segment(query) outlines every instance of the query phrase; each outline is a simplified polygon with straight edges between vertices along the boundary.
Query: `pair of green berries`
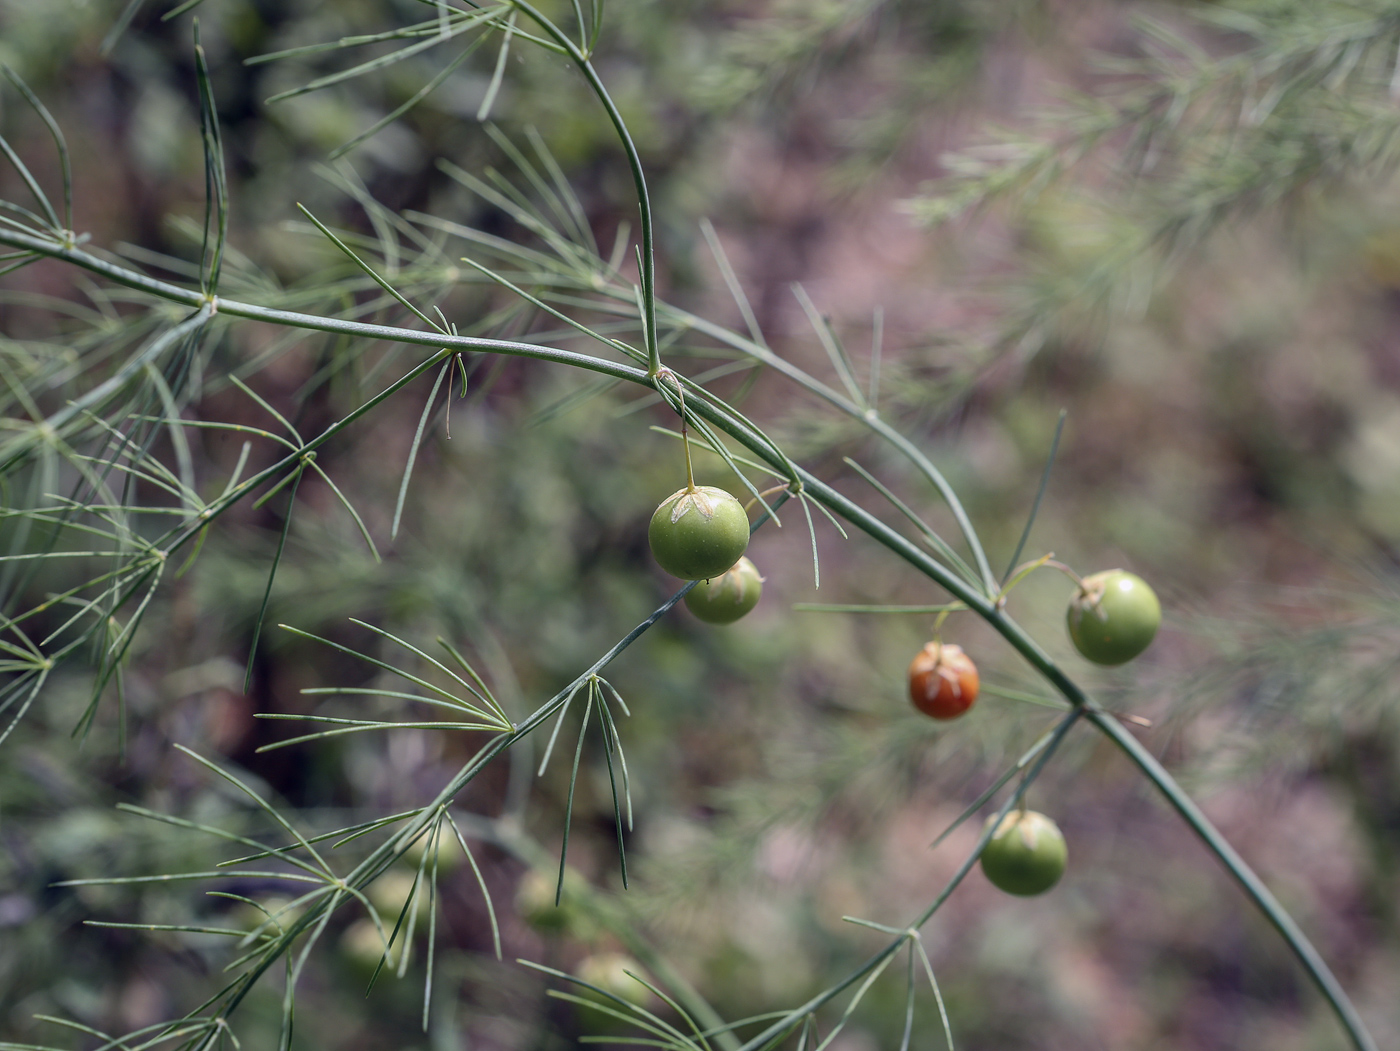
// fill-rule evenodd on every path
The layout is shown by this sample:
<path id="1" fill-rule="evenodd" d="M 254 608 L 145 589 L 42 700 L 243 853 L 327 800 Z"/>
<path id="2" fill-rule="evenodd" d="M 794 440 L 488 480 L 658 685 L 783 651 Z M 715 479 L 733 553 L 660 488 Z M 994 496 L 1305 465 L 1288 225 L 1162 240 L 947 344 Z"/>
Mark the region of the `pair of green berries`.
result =
<path id="1" fill-rule="evenodd" d="M 1141 578 L 1118 568 L 1084 577 L 1067 610 L 1067 629 L 1077 650 L 1088 660 L 1104 665 L 1121 665 L 1141 654 L 1153 640 L 1161 620 L 1161 606 L 1154 592 Z M 1058 882 L 1067 865 L 1067 846 L 1063 834 L 1052 819 L 1035 811 L 1014 811 L 1004 816 L 981 854 L 980 865 L 988 880 L 1006 893 L 1030 897 L 1045 892 Z"/>
<path id="2" fill-rule="evenodd" d="M 723 489 L 707 486 L 688 486 L 665 499 L 652 515 L 648 535 L 653 556 L 664 570 L 679 578 L 698 582 L 685 596 L 686 605 L 696 617 L 708 623 L 729 624 L 741 618 L 754 608 L 761 594 L 763 579 L 750 559 L 743 557 L 751 532 L 746 511 L 738 499 Z"/>
<path id="3" fill-rule="evenodd" d="M 1154 592 L 1141 578 L 1118 568 L 1084 577 L 1067 610 L 1067 628 L 1075 647 L 1085 658 L 1102 665 L 1121 665 L 1141 654 L 1153 640 L 1161 620 L 1161 606 Z M 998 824 L 979 861 L 984 874 L 997 888 L 1014 895 L 1031 896 L 1046 892 L 1058 882 L 1067 865 L 1067 846 L 1064 836 L 1053 820 L 1039 812 L 1022 810 L 1007 814 Z"/>

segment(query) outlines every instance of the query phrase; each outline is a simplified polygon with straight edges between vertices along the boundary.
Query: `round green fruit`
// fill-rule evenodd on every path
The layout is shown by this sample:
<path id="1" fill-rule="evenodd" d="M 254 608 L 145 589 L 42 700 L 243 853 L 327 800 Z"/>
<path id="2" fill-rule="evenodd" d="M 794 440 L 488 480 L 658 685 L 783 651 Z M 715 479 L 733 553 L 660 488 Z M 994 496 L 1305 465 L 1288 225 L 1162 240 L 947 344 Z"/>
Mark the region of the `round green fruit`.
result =
<path id="1" fill-rule="evenodd" d="M 749 521 L 742 504 L 730 493 L 715 487 L 702 486 L 678 491 L 661 503 L 652 517 L 649 527 L 649 543 L 655 559 L 666 572 L 686 580 L 708 580 L 724 574 L 744 554 L 749 538 Z"/>
<path id="2" fill-rule="evenodd" d="M 1075 647 L 1088 660 L 1104 665 L 1119 665 L 1131 660 L 1144 651 L 1153 640 L 1161 620 L 1161 606 L 1153 590 L 1139 577 L 1120 568 L 1097 573 L 1084 578 L 1067 611 L 1068 630 Z"/>
<path id="3" fill-rule="evenodd" d="M 571 937 L 582 940 L 592 937 L 595 932 L 593 923 L 579 903 L 580 890 L 587 889 L 583 877 L 570 866 L 565 877 L 565 892 L 559 905 L 555 905 L 556 879 L 534 870 L 526 871 L 518 886 L 515 901 L 517 911 L 529 926 L 542 934 Z"/>
<path id="4" fill-rule="evenodd" d="M 685 605 L 698 619 L 713 624 L 729 624 L 743 617 L 754 608 L 760 598 L 763 581 L 752 561 L 745 557 L 741 557 L 732 567 L 718 576 L 698 582 L 685 596 Z"/>
<path id="5" fill-rule="evenodd" d="M 406 939 L 406 931 L 401 930 L 393 945 L 385 947 L 385 935 L 393 930 L 393 921 L 389 921 L 384 934 L 370 918 L 362 918 L 349 925 L 340 938 L 340 947 L 354 967 L 363 974 L 367 974 L 378 968 L 382 960 L 386 969 L 392 970 L 398 966 L 403 956 L 412 952 L 412 945 Z"/>
<path id="6" fill-rule="evenodd" d="M 1005 816 L 981 855 L 980 865 L 988 880 L 1001 890 L 1015 895 L 1032 896 L 1045 892 L 1056 884 L 1065 870 L 1067 859 L 1067 846 L 1063 835 L 1054 822 L 1044 815 L 1033 811 L 1013 811 Z"/>
<path id="7" fill-rule="evenodd" d="M 645 984 L 632 975 L 645 975 L 637 960 L 619 953 L 604 952 L 584 958 L 578 965 L 578 978 L 608 995 L 640 1007 L 647 1006 L 654 997 Z"/>

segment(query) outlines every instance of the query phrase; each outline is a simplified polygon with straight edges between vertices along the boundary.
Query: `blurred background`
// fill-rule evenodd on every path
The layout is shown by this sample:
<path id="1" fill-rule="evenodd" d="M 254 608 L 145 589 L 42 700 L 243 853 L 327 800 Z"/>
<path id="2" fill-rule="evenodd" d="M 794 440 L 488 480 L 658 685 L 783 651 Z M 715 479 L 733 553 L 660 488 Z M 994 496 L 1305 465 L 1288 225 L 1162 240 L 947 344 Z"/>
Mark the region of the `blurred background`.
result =
<path id="1" fill-rule="evenodd" d="M 1083 573 L 1122 565 L 1153 582 L 1167 614 L 1155 645 L 1126 670 L 1095 669 L 1074 654 L 1063 631 L 1070 581 L 1045 570 L 1014 591 L 1011 614 L 1168 764 L 1316 941 L 1384 1047 L 1400 1041 L 1400 726 L 1395 697 L 1400 579 L 1400 195 L 1393 180 L 1395 4 L 1057 3 L 1044 0 L 613 0 L 596 61 L 639 145 L 657 212 L 660 293 L 698 315 L 746 331 L 700 225 L 710 220 L 771 347 L 829 383 L 837 382 L 793 283 L 828 317 L 867 384 L 879 341 L 878 407 L 949 476 L 1000 570 L 1020 539 L 1063 408 L 1064 437 L 1025 557 L 1051 552 Z M 538 707 L 672 594 L 643 540 L 650 511 L 685 478 L 669 410 L 555 365 L 475 361 L 466 395 L 431 417 L 393 540 L 394 505 L 430 383 L 422 378 L 321 451 L 318 463 L 354 500 L 385 558 L 376 564 L 335 494 L 314 478 L 301 487 L 247 693 L 242 672 L 287 503 L 238 506 L 211 531 L 191 569 L 156 594 L 123 673 L 84 739 L 72 735 L 93 687 L 91 667 L 63 666 L 4 746 L 0 794 L 0 1037 L 25 1043 L 64 1040 L 42 1014 L 122 1033 L 190 1011 L 217 988 L 230 951 L 219 939 L 85 926 L 85 922 L 247 924 L 217 883 L 56 888 L 60 880 L 208 869 L 229 854 L 220 842 L 114 810 L 122 802 L 238 831 L 259 826 L 245 802 L 172 746 L 180 743 L 238 770 L 310 829 L 331 829 L 427 803 L 483 743 L 473 734 L 406 730 L 257 750 L 316 727 L 253 714 L 401 714 L 392 698 L 323 699 L 305 689 L 387 686 L 370 666 L 273 626 L 283 623 L 401 664 L 355 617 L 426 648 L 441 635 L 467 654 L 516 720 Z M 421 1027 L 425 947 L 420 929 L 404 974 L 364 992 L 378 948 L 360 909 L 335 914 L 299 986 L 297 1048 L 554 1048 L 621 1031 L 600 1014 L 545 995 L 563 983 L 512 962 L 521 957 L 570 972 L 655 948 L 728 1019 L 799 1005 L 885 941 L 844 914 L 901 927 L 931 901 L 977 839 L 978 818 L 930 851 L 932 840 L 1055 720 L 1054 711 L 1000 695 L 1041 689 L 1007 646 L 974 617 L 954 616 L 942 630 L 977 660 L 990 690 L 964 720 L 934 726 L 908 708 L 904 669 L 932 631 L 932 617 L 798 611 L 795 603 L 934 604 L 947 596 L 869 540 L 815 519 L 820 588 L 801 511 L 793 504 L 750 550 L 767 581 L 759 609 L 733 627 L 711 628 L 678 607 L 605 672 L 632 712 L 620 721 L 637 813 L 622 892 L 604 752 L 593 735 L 583 750 L 568 858 L 581 880 L 561 911 L 549 907 L 577 721 L 537 780 L 542 738 L 493 765 L 458 801 L 461 813 L 508 819 L 509 841 L 474 846 L 500 921 L 503 963 L 470 865 L 444 874 L 430 1027 Z M 280 296 L 312 300 L 333 256 L 295 208 L 374 237 L 365 199 L 529 243 L 529 232 L 441 168 L 510 172 L 510 159 L 478 119 L 497 60 L 493 43 L 470 55 L 410 112 L 333 161 L 329 154 L 421 91 L 463 50 L 455 43 L 285 102 L 265 101 L 379 52 L 301 51 L 274 63 L 249 58 L 420 22 L 432 5 L 391 0 L 213 0 L 167 21 L 161 3 L 0 0 L 0 54 L 50 107 L 72 147 L 76 229 L 170 280 L 198 255 L 205 186 L 190 19 L 198 14 L 227 154 L 233 246 Z M 1281 941 L 1121 755 L 1081 727 L 1029 795 L 1069 839 L 1068 875 L 1043 898 L 1011 900 L 974 873 L 923 933 L 961 1048 L 1307 1049 L 1341 1047 L 1341 1032 Z M 192 417 L 268 425 L 223 375 L 237 375 L 308 435 L 341 417 L 419 358 L 378 345 L 348 358 L 319 335 L 289 346 L 271 327 L 229 327 Z M 515 46 L 490 117 L 515 142 L 536 131 L 575 188 L 603 251 L 637 215 L 626 159 L 573 68 L 555 56 Z M 772 372 L 716 380 L 802 464 L 888 519 L 902 521 L 843 459 L 872 471 L 951 539 L 953 520 L 926 482 L 861 427 Z M 87 303 L 84 275 L 43 262 L 0 281 L 1 361 L 63 345 L 64 323 L 38 296 Z M 852 1051 L 899 1046 L 905 991 L 899 967 L 876 985 L 832 1047 Z M 46 130 L 9 86 L 0 100 L 0 130 L 48 187 L 58 172 Z M 189 435 L 197 477 L 216 494 L 236 463 L 243 439 L 207 430 Z M 449 277 L 431 301 L 464 326 L 510 298 Z M 281 995 L 272 979 L 236 1020 L 245 1048 L 274 1043 Z M 701 338 L 680 340 L 668 361 L 692 375 L 727 359 Z M 942 1046 L 937 1009 L 924 991 L 915 1046 Z M 406 866 L 377 884 L 390 907 L 405 897 Z M 29 583 L 28 604 L 69 585 L 58 575 Z M 268 902 L 288 892 L 272 881 L 237 892 Z M 727 484 L 722 463 L 701 460 L 701 482 Z M 24 185 L 7 168 L 0 189 L 20 201 Z"/>

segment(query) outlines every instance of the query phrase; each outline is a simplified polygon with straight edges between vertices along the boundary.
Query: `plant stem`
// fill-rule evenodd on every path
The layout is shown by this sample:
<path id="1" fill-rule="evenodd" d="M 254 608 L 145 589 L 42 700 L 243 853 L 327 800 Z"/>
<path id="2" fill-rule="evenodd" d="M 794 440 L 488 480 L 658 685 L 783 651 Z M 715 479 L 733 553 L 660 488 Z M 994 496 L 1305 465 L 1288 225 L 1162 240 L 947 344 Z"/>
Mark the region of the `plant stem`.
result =
<path id="1" fill-rule="evenodd" d="M 0 227 L 0 244 L 23 248 L 66 261 L 125 286 L 195 308 L 208 307 L 215 313 L 285 326 L 462 351 L 478 350 L 568 364 L 652 387 L 644 370 L 579 353 L 523 342 L 460 336 L 322 317 L 209 296 L 113 264 L 80 249 L 66 247 L 60 243 Z"/>
<path id="2" fill-rule="evenodd" d="M 566 33 L 524 0 L 513 0 L 515 6 L 539 24 L 566 51 L 585 77 L 593 91 L 603 105 L 625 151 L 639 200 L 641 249 L 640 254 L 640 275 L 643 309 L 643 329 L 648 358 L 648 373 L 654 377 L 661 367 L 656 331 L 655 254 L 652 216 L 648 190 L 639 154 L 625 122 L 587 55 L 583 53 Z"/>
<path id="3" fill-rule="evenodd" d="M 934 900 L 905 931 L 849 974 L 839 983 L 822 992 L 746 1042 L 738 1051 L 758 1051 L 801 1018 L 819 1009 L 896 953 L 905 942 L 907 933 L 921 929 L 948 899 L 977 862 L 984 848 L 1000 825 L 1000 820 L 1015 806 L 1023 800 L 1026 790 L 1039 774 L 1082 714 L 1083 709 L 1074 709 L 1063 717 L 1046 747 L 1013 793 L 1003 805 L 995 821 L 987 825 L 975 846 Z"/>
<path id="4" fill-rule="evenodd" d="M 1189 796 L 1180 787 L 1154 756 L 1111 715 L 1091 706 L 1086 712 L 1087 718 L 1128 756 L 1216 856 L 1290 947 L 1341 1022 L 1358 1051 L 1377 1051 L 1377 1046 L 1337 979 L 1290 915 Z"/>
<path id="5" fill-rule="evenodd" d="M 834 389 L 820 382 L 796 365 L 786 361 L 764 345 L 746 338 L 706 319 L 682 310 L 667 307 L 675 318 L 686 326 L 702 332 L 762 362 L 843 412 L 860 421 L 899 450 L 936 488 L 949 508 L 972 553 L 987 594 L 995 595 L 998 586 L 979 538 L 960 500 L 942 473 L 911 441 L 880 418 L 873 409 L 864 409 Z"/>
<path id="6" fill-rule="evenodd" d="M 688 435 L 688 425 L 685 413 L 684 392 L 683 386 L 678 381 L 677 390 L 680 406 L 679 410 L 681 441 L 684 453 L 686 470 L 687 482 L 686 492 L 691 493 L 695 492 L 695 486 L 692 457 Z"/>

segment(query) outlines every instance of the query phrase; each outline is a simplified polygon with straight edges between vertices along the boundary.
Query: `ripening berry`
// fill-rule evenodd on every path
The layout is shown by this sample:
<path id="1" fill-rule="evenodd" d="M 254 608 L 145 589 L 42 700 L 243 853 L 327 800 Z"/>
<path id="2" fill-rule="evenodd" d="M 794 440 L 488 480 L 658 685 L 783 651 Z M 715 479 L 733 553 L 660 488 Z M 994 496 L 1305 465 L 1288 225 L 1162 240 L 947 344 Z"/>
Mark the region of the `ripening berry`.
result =
<path id="1" fill-rule="evenodd" d="M 908 676 L 911 702 L 917 709 L 935 719 L 948 720 L 964 714 L 975 702 L 979 689 L 979 677 L 976 667 L 959 646 L 934 641 L 925 645 L 909 665 Z"/>

